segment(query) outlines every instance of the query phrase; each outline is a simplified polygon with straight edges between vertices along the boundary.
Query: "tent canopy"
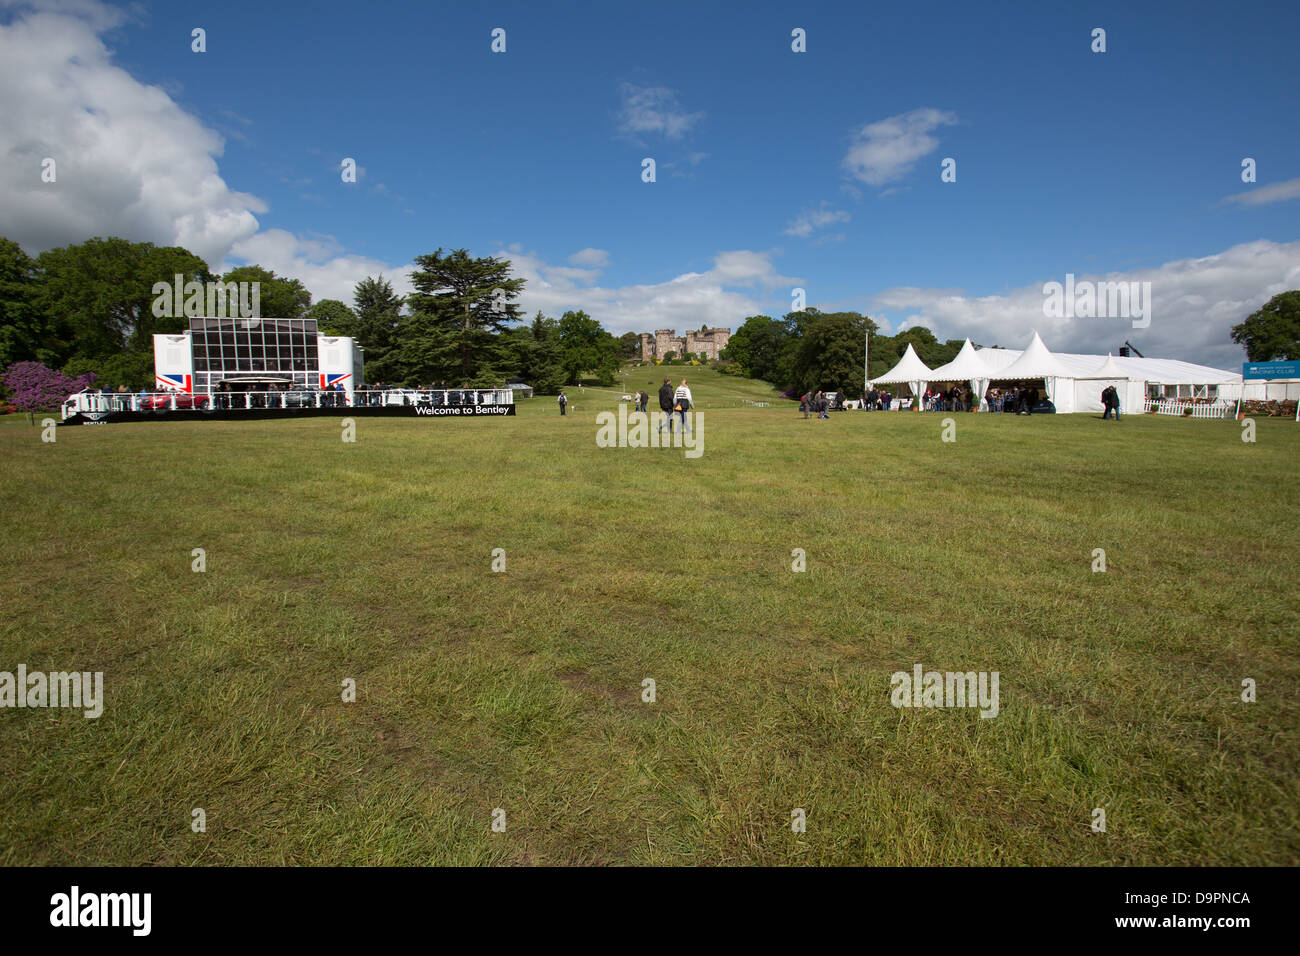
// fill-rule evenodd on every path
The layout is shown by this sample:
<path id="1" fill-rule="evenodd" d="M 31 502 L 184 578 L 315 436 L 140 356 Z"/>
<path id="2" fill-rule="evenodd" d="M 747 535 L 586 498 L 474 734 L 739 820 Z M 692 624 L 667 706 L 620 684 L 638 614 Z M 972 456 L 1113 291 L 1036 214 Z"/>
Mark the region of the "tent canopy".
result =
<path id="1" fill-rule="evenodd" d="M 919 392 L 930 379 L 931 371 L 920 359 L 914 350 L 913 345 L 909 342 L 901 359 L 890 371 L 881 376 L 871 380 L 871 385 L 892 384 L 907 384 L 912 387 L 914 392 Z"/>
<path id="2" fill-rule="evenodd" d="M 1075 376 L 1080 379 L 1096 379 L 1105 380 L 1128 381 L 1131 377 L 1119 367 L 1112 355 L 1108 353 L 1107 358 L 1097 370 L 1091 374 Z"/>
<path id="3" fill-rule="evenodd" d="M 988 377 L 993 380 L 1023 380 L 1065 378 L 1073 378 L 1074 374 L 1050 352 L 1035 331 L 1029 344 L 1016 360 L 1001 370 L 992 372 Z"/>
<path id="4" fill-rule="evenodd" d="M 929 375 L 929 382 L 958 382 L 990 377 L 991 370 L 974 347 L 968 337 L 953 360 L 931 371 Z"/>

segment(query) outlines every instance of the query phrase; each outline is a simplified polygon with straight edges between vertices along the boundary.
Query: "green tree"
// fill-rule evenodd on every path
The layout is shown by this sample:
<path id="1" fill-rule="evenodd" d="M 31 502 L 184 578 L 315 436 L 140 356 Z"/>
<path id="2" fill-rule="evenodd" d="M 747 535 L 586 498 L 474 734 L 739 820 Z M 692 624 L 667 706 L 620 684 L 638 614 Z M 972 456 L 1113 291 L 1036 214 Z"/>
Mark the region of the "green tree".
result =
<path id="1" fill-rule="evenodd" d="M 776 376 L 784 346 L 790 333 L 786 324 L 765 315 L 749 316 L 730 338 L 727 346 L 722 352 L 719 358 L 736 362 L 747 377 L 776 382 Z"/>
<path id="2" fill-rule="evenodd" d="M 626 360 L 633 360 L 639 358 L 640 354 L 640 338 L 638 334 L 634 332 L 627 332 L 618 338 L 618 353 L 620 358 Z"/>
<path id="3" fill-rule="evenodd" d="M 526 280 L 510 277 L 511 262 L 493 257 L 471 258 L 463 248 L 444 254 L 441 246 L 435 253 L 418 257 L 414 260 L 420 268 L 410 275 L 415 291 L 406 300 L 412 310 L 399 331 L 400 344 L 395 364 L 410 382 L 451 380 L 461 384 L 491 384 L 512 370 L 512 355 L 498 335 L 520 319 L 516 299 Z"/>
<path id="4" fill-rule="evenodd" d="M 186 316 L 154 316 L 155 283 L 173 284 L 178 273 L 184 282 L 208 282 L 212 278 L 204 261 L 181 247 L 157 247 L 150 243 L 134 243 L 116 237 L 91 239 L 82 244 L 48 250 L 36 259 L 42 274 L 36 303 L 48 320 L 45 347 L 63 363 L 74 357 L 100 359 L 126 352 L 151 354 L 153 333 L 178 333 L 187 327 Z"/>
<path id="5" fill-rule="evenodd" d="M 222 282 L 259 282 L 260 315 L 269 318 L 303 318 L 312 304 L 312 295 L 299 280 L 278 276 L 272 271 L 257 265 L 249 265 L 230 270 L 222 278 Z"/>
<path id="6" fill-rule="evenodd" d="M 381 275 L 377 277 L 367 277 L 354 286 L 354 307 L 355 321 L 348 327 L 352 330 L 341 333 L 353 336 L 365 350 L 366 374 L 370 381 L 387 381 L 396 377 L 397 339 L 404 299 L 393 292 L 392 284 Z"/>
<path id="7" fill-rule="evenodd" d="M 599 383 L 603 385 L 612 385 L 620 364 L 616 339 L 595 320 L 583 311 L 565 311 L 559 320 L 558 331 L 561 364 L 568 382 L 575 383 L 584 372 L 594 373 Z"/>
<path id="8" fill-rule="evenodd" d="M 35 360 L 47 363 L 51 357 L 45 344 L 47 330 L 40 311 L 36 307 L 39 274 L 36 262 L 21 249 L 18 244 L 0 236 L 0 370 L 18 361 Z"/>
<path id="9" fill-rule="evenodd" d="M 353 336 L 357 323 L 357 317 L 353 310 L 340 300 L 324 299 L 314 304 L 307 312 L 305 317 L 316 321 L 318 330 L 321 334 L 339 336 Z"/>
<path id="10" fill-rule="evenodd" d="M 874 323 L 856 312 L 816 313 L 806 318 L 792 364 L 788 386 L 801 393 L 808 390 L 840 391 L 852 396 L 860 394 L 865 387 L 865 375 L 863 366 L 865 337 Z"/>
<path id="11" fill-rule="evenodd" d="M 1255 362 L 1300 359 L 1300 291 L 1292 290 L 1275 295 L 1261 308 L 1232 329 L 1231 336 L 1233 341 L 1246 347 L 1248 361 Z"/>
<path id="12" fill-rule="evenodd" d="M 553 334 L 558 327 L 556 320 L 545 317 L 539 312 L 531 325 L 508 330 L 503 336 L 514 355 L 517 376 L 538 394 L 556 394 L 565 385 L 565 372 L 560 360 L 560 346 L 558 334 Z"/>

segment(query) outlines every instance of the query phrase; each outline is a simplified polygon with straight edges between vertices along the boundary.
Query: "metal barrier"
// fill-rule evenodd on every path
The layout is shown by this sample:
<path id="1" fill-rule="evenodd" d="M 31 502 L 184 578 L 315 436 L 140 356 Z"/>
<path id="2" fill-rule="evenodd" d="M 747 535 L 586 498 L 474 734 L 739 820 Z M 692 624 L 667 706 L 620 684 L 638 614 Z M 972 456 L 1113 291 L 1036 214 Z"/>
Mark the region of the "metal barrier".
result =
<path id="1" fill-rule="evenodd" d="M 171 391 L 124 393 L 107 393 L 86 390 L 72 395 L 63 402 L 61 412 L 64 420 L 77 413 L 92 415 L 116 412 L 164 413 L 170 411 L 240 410 L 369 407 L 396 405 L 468 406 L 473 405 L 514 405 L 514 392 L 510 389 L 362 389 L 352 392 L 300 388 L 278 390 L 193 393 Z"/>

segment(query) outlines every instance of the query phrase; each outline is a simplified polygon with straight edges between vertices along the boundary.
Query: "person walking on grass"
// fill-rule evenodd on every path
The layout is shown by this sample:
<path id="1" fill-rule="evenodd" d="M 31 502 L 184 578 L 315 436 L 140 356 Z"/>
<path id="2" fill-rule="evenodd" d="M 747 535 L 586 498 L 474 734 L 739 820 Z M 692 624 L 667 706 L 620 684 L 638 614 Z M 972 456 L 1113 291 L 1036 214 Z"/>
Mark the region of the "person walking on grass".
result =
<path id="1" fill-rule="evenodd" d="M 562 417 L 566 415 L 568 400 L 563 390 L 559 394 L 557 401 L 559 405 L 560 413 Z"/>
<path id="2" fill-rule="evenodd" d="M 684 377 L 673 395 L 673 410 L 680 415 L 681 425 L 683 434 L 691 430 L 686 417 L 693 404 L 693 397 L 686 380 Z"/>
<path id="3" fill-rule="evenodd" d="M 673 421 L 674 391 L 669 378 L 665 377 L 664 381 L 658 392 L 659 402 L 663 416 L 658 429 L 661 433 L 666 423 L 671 436 L 673 432 Z"/>
<path id="4" fill-rule="evenodd" d="M 1113 412 L 1115 421 L 1120 421 L 1120 413 L 1118 392 L 1113 385 L 1103 390 L 1101 397 L 1105 410 L 1103 420 L 1109 419 Z"/>

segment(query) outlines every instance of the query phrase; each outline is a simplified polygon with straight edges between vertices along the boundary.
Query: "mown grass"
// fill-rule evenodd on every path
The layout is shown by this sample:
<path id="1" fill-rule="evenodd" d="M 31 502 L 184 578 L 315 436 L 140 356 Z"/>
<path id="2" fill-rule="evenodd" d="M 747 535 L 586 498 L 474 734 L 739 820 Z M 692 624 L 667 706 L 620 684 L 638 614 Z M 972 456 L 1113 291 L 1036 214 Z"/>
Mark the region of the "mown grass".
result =
<path id="1" fill-rule="evenodd" d="M 808 422 L 788 407 L 741 409 L 725 377 L 689 370 L 706 423 L 705 452 L 596 447 L 595 413 L 618 397 L 592 392 L 565 418 L 543 397 L 506 420 L 360 419 L 351 445 L 333 420 L 124 424 L 59 430 L 53 445 L 15 418 L 1 424 L 0 670 L 103 670 L 108 700 L 98 721 L 67 710 L 0 710 L 0 864 L 1294 864 L 1300 861 L 1297 544 L 1299 425 L 1261 419 L 1252 445 L 1235 422 L 957 415 L 957 442 L 940 442 L 940 415 L 843 413 Z M 889 675 L 918 663 L 931 670 L 999 670 L 1002 712 L 992 720 L 969 710 L 892 708 Z M 207 833 L 190 832 L 192 808 L 207 810 Z M 357 680 L 358 702 L 340 701 L 342 679 Z M 794 807 L 807 810 L 807 833 L 790 831 Z M 1107 833 L 1090 831 L 1094 807 L 1107 810 Z M 807 573 L 791 573 L 792 549 L 807 551 Z M 1242 679 L 1257 681 L 1258 702 L 1241 702 Z M 207 572 L 190 571 L 194 547 L 206 549 Z M 494 547 L 507 552 L 506 573 L 490 572 Z M 1107 572 L 1092 573 L 1093 548 L 1106 549 Z M 489 828 L 496 807 L 507 810 L 506 833 Z M 640 699 L 645 677 L 657 681 L 657 702 Z"/>

